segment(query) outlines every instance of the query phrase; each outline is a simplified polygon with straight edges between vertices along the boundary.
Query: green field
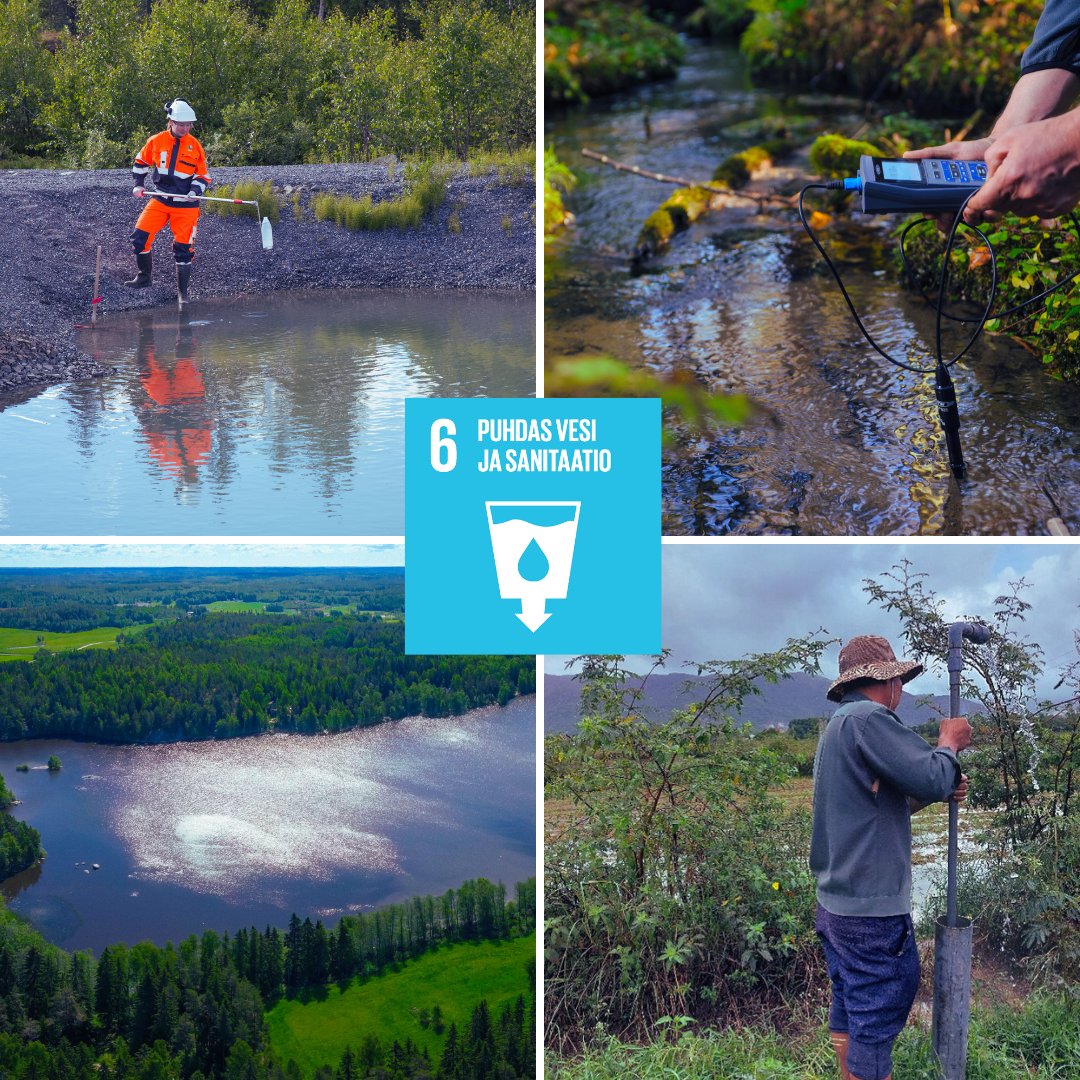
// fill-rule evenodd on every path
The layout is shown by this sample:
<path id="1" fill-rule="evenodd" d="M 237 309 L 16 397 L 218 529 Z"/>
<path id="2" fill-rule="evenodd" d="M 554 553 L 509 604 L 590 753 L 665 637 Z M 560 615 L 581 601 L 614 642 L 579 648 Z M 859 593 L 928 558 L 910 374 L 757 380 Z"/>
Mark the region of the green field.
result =
<path id="1" fill-rule="evenodd" d="M 0 628 L 0 661 L 32 659 L 36 652 L 43 647 L 55 652 L 75 651 L 92 648 L 115 649 L 117 635 L 138 633 L 145 629 L 146 623 L 122 628 L 106 627 L 72 633 L 58 633 L 42 631 L 6 628 Z"/>
<path id="2" fill-rule="evenodd" d="M 346 1046 L 357 1049 L 368 1032 L 377 1036 L 384 1044 L 411 1039 L 418 1047 L 427 1048 L 437 1066 L 445 1037 L 419 1025 L 416 1011 L 439 1004 L 447 1029 L 452 1021 L 461 1029 L 468 1026 L 473 1008 L 483 999 L 487 1000 L 494 1020 L 502 1008 L 523 993 L 531 1000 L 526 967 L 535 954 L 535 934 L 513 940 L 446 946 L 405 964 L 399 971 L 351 985 L 342 993 L 336 985 L 328 988 L 325 1000 L 302 1003 L 297 1000 L 280 1002 L 266 1014 L 271 1046 L 282 1062 L 296 1061 L 305 1077 L 322 1065 L 337 1065 Z"/>
<path id="3" fill-rule="evenodd" d="M 205 606 L 208 611 L 241 612 L 263 612 L 266 607 L 266 602 L 220 601 L 215 601 Z"/>

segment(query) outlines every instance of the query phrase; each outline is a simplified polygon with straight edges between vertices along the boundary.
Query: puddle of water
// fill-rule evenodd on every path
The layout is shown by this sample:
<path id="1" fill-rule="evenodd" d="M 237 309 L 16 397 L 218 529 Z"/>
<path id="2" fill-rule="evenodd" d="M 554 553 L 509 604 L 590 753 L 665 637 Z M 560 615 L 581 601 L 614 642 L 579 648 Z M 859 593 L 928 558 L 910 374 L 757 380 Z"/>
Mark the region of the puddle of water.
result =
<path id="1" fill-rule="evenodd" d="M 36 397 L 0 400 L 8 408 L 0 414 L 0 532 L 24 534 L 309 534 L 402 535 L 404 406 L 405 397 L 530 396 L 534 391 L 535 307 L 531 295 L 340 291 L 200 302 L 184 315 L 168 308 L 106 317 L 99 330 L 82 332 L 78 346 L 118 371 L 113 376 L 50 388 Z"/>
<path id="2" fill-rule="evenodd" d="M 585 174 L 572 199 L 577 223 L 545 264 L 545 349 L 549 360 L 604 352 L 661 374 L 690 373 L 715 392 L 745 391 L 758 409 L 747 425 L 702 436 L 677 432 L 663 469 L 665 534 L 943 535 L 1020 535 L 1044 533 L 1047 518 L 1061 516 L 1075 533 L 1080 527 L 1080 388 L 1048 380 L 1037 360 L 1009 339 L 985 339 L 954 371 L 969 477 L 958 486 L 951 478 L 937 417 L 932 381 L 894 368 L 870 352 L 793 212 L 758 215 L 753 210 L 713 213 L 684 233 L 641 276 L 630 273 L 628 258 L 643 220 L 667 197 L 670 187 L 583 161 L 576 150 L 588 146 L 624 162 L 673 175 L 706 178 L 724 157 L 757 139 L 730 125 L 752 118 L 816 114 L 835 131 L 855 128 L 854 102 L 779 97 L 750 87 L 734 49 L 695 43 L 678 78 L 557 118 L 548 133 L 562 157 Z M 934 323 L 925 304 L 897 288 L 881 239 L 886 220 L 860 218 L 826 229 L 825 243 L 844 246 L 843 277 L 864 320 L 887 351 L 903 356 L 909 346 L 928 354 L 934 340 Z"/>

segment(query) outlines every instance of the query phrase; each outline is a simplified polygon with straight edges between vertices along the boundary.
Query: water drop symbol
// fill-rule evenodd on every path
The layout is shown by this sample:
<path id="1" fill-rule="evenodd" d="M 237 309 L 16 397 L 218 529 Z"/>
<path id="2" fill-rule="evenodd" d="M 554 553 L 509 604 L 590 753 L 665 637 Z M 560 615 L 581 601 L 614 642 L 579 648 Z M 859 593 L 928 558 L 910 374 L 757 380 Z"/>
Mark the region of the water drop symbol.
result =
<path id="1" fill-rule="evenodd" d="M 544 579 L 549 571 L 549 562 L 543 551 L 535 539 L 532 539 L 523 553 L 518 563 L 518 573 L 523 580 L 536 583 Z"/>

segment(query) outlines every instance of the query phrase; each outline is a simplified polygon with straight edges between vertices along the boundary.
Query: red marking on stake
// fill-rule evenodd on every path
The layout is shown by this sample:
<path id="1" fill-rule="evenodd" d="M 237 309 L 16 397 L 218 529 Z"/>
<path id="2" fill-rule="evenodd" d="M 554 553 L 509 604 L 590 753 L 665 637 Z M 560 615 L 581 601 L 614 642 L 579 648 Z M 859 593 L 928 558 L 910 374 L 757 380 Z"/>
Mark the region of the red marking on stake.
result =
<path id="1" fill-rule="evenodd" d="M 96 297 L 91 300 L 91 304 L 98 304 L 103 302 L 103 297 Z"/>

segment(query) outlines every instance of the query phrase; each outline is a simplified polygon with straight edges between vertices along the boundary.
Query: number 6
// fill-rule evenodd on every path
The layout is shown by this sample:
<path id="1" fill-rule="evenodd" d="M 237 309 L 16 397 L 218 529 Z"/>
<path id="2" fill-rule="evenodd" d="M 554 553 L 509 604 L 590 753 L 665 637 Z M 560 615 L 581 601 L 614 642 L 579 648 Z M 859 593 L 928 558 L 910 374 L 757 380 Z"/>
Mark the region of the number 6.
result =
<path id="1" fill-rule="evenodd" d="M 443 436 L 456 435 L 456 427 L 450 419 L 441 419 L 434 422 L 431 427 L 430 438 L 431 466 L 437 472 L 444 473 L 452 471 L 456 465 L 457 454 L 456 443 L 451 439 Z"/>

